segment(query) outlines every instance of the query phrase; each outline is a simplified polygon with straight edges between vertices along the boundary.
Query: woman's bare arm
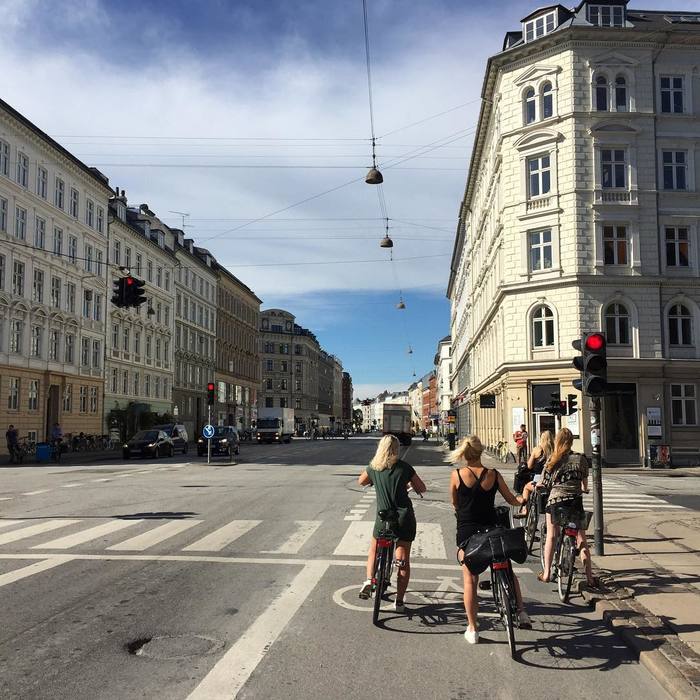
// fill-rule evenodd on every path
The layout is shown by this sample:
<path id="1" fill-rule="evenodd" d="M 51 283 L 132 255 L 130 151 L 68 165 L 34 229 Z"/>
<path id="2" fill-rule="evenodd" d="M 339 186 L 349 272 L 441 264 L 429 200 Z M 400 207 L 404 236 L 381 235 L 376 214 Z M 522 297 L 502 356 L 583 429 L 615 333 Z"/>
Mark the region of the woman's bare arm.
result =
<path id="1" fill-rule="evenodd" d="M 527 463 L 528 470 L 533 470 L 535 465 L 536 460 L 541 457 L 541 448 L 538 446 L 533 450 Z"/>
<path id="2" fill-rule="evenodd" d="M 457 494 L 458 484 L 457 471 L 453 470 L 451 474 L 450 489 L 450 495 L 453 507 L 456 511 L 457 508 Z"/>
<path id="3" fill-rule="evenodd" d="M 498 487 L 499 491 L 505 500 L 511 505 L 520 505 L 524 503 L 524 499 L 520 496 L 517 496 L 512 493 L 506 484 L 502 476 L 499 471 L 498 476 Z"/>
<path id="4" fill-rule="evenodd" d="M 412 478 L 409 483 L 410 483 L 416 493 L 421 494 L 428 490 L 421 478 L 416 474 Z"/>
<path id="5" fill-rule="evenodd" d="M 364 486 L 370 485 L 372 484 L 371 480 L 368 475 L 367 470 L 364 470 L 360 476 L 359 475 L 358 481 L 359 485 Z"/>

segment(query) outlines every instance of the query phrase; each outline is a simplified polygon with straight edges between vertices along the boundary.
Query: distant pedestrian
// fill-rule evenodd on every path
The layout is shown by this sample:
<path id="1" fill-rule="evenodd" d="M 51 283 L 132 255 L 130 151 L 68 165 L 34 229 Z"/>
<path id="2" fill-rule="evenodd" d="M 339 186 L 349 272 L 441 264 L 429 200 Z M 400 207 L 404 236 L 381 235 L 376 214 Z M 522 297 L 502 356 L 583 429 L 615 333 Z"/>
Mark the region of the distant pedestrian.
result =
<path id="1" fill-rule="evenodd" d="M 516 447 L 517 463 L 521 464 L 527 461 L 528 447 L 528 435 L 525 424 L 521 424 L 520 429 L 515 431 L 513 437 Z"/>
<path id="2" fill-rule="evenodd" d="M 18 432 L 14 425 L 10 424 L 6 433 L 6 438 L 7 446 L 10 458 L 10 463 L 14 463 L 15 459 L 19 462 L 19 456 L 18 452 L 19 448 L 18 437 Z"/>

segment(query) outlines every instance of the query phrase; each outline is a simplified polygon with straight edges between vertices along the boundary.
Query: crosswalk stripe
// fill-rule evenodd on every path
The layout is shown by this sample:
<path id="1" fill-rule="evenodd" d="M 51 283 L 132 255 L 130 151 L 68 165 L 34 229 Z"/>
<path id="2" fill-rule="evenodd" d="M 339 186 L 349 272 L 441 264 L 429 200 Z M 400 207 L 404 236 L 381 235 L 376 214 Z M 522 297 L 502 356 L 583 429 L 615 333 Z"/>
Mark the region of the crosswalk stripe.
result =
<path id="1" fill-rule="evenodd" d="M 41 560 L 7 573 L 0 575 L 0 587 L 7 585 L 41 572 L 54 568 L 71 560 L 70 556 L 69 557 L 55 558 Z"/>
<path id="2" fill-rule="evenodd" d="M 18 524 L 19 524 L 26 521 L 23 520 L 3 520 L 5 521 L 0 521 L 0 528 L 10 527 L 10 526 Z"/>
<path id="3" fill-rule="evenodd" d="M 295 521 L 297 528 L 285 542 L 275 549 L 271 550 L 265 550 L 260 553 L 279 554 L 297 554 L 303 546 L 322 524 L 322 521 Z"/>
<path id="4" fill-rule="evenodd" d="M 434 559 L 446 559 L 447 555 L 445 549 L 442 528 L 439 524 L 433 523 L 418 523 L 417 528 L 417 534 L 411 550 L 411 557 Z"/>
<path id="5" fill-rule="evenodd" d="M 333 553 L 334 556 L 354 556 L 367 555 L 368 550 L 371 540 L 374 523 L 373 521 L 363 521 L 359 522 L 351 522 L 339 544 L 337 546 Z"/>
<path id="6" fill-rule="evenodd" d="M 25 527 L 0 535 L 0 545 L 13 542 L 67 526 L 81 522 L 80 520 L 51 520 Z"/>
<path id="7" fill-rule="evenodd" d="M 67 549 L 90 541 L 144 521 L 139 519 L 137 520 L 116 520 L 107 522 L 70 535 L 53 540 L 43 544 L 33 546 L 32 549 Z"/>
<path id="8" fill-rule="evenodd" d="M 27 492 L 22 493 L 21 495 L 26 496 L 31 496 L 46 493 L 50 490 L 48 489 L 42 489 L 38 490 Z"/>
<path id="9" fill-rule="evenodd" d="M 219 551 L 261 523 L 263 521 L 257 520 L 234 520 L 183 549 L 183 551 Z"/>
<path id="10" fill-rule="evenodd" d="M 168 522 L 152 529 L 145 533 L 140 534 L 114 545 L 107 547 L 107 550 L 122 551 L 142 551 L 185 531 L 203 522 L 202 520 L 188 520 L 176 520 Z"/>

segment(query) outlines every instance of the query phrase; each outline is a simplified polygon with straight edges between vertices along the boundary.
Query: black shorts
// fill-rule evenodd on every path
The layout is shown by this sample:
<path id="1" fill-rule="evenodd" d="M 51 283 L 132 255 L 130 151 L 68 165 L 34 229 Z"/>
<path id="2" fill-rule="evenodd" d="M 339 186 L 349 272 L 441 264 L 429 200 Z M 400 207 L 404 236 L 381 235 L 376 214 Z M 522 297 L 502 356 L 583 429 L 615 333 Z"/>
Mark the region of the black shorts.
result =
<path id="1" fill-rule="evenodd" d="M 573 497 L 573 498 L 556 502 L 552 504 L 548 503 L 546 511 L 553 517 L 553 509 L 569 509 L 577 513 L 582 516 L 584 512 L 583 500 L 583 496 Z"/>

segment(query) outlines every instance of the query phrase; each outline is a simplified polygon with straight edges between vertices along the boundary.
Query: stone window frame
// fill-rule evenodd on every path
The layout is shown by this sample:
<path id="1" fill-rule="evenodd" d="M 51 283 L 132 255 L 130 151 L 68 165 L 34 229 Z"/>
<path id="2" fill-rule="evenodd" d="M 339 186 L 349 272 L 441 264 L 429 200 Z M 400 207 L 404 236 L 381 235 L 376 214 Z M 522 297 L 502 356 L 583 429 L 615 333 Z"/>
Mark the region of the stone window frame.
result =
<path id="1" fill-rule="evenodd" d="M 700 332 L 700 309 L 695 301 L 684 294 L 679 293 L 667 301 L 663 309 L 662 320 L 664 330 L 663 334 L 664 340 L 664 356 L 667 358 L 700 359 L 700 338 L 698 337 Z M 669 322 L 669 314 L 671 309 L 679 304 L 685 306 L 690 313 L 691 319 L 691 345 L 670 345 Z"/>
<path id="2" fill-rule="evenodd" d="M 538 297 L 530 306 L 527 310 L 526 316 L 527 322 L 526 337 L 528 353 L 528 359 L 533 360 L 542 358 L 553 359 L 558 359 L 560 355 L 559 316 L 557 306 L 545 297 Z M 544 305 L 552 312 L 553 318 L 553 345 L 549 346 L 535 347 L 533 330 L 534 314 L 536 310 Z"/>
<path id="3" fill-rule="evenodd" d="M 611 304 L 619 304 L 625 307 L 629 316 L 629 327 L 630 343 L 625 345 L 608 343 L 608 355 L 615 357 L 623 357 L 640 358 L 639 313 L 637 305 L 631 298 L 617 290 L 612 296 L 607 297 L 599 307 L 599 327 L 607 330 L 606 325 L 606 311 Z"/>
<path id="4" fill-rule="evenodd" d="M 587 63 L 590 71 L 589 90 L 589 110 L 593 116 L 608 114 L 629 114 L 637 111 L 636 68 L 638 64 L 636 60 L 617 54 L 607 54 Z M 607 91 L 607 110 L 597 110 L 596 90 L 597 86 L 597 78 L 605 76 Z M 618 110 L 616 102 L 616 79 L 621 76 L 625 78 L 626 86 L 626 110 Z"/>
<path id="5" fill-rule="evenodd" d="M 660 269 L 662 275 L 676 277 L 700 277 L 700 253 L 698 249 L 700 242 L 700 232 L 697 219 L 691 216 L 687 217 L 681 216 L 659 216 L 659 233 Z M 666 228 L 684 228 L 688 229 L 689 263 L 688 267 L 674 266 L 668 266 L 666 256 Z"/>
<path id="6" fill-rule="evenodd" d="M 660 193 L 672 193 L 676 194 L 695 193 L 697 187 L 695 170 L 696 164 L 696 157 L 694 143 L 692 140 L 680 138 L 672 138 L 658 137 L 657 142 L 658 176 L 658 189 Z M 675 152 L 684 151 L 686 155 L 686 189 L 664 189 L 664 170 L 663 153 L 668 151 Z"/>
<path id="7" fill-rule="evenodd" d="M 697 427 L 699 423 L 698 412 L 698 406 L 697 402 L 698 396 L 697 384 L 694 382 L 670 382 L 668 385 L 668 393 L 671 423 L 674 428 L 681 427 Z M 674 400 L 683 402 L 683 415 L 684 421 L 680 423 L 674 422 L 673 415 L 673 404 Z M 685 420 L 686 416 L 686 401 L 692 401 L 694 408 L 694 422 L 690 423 Z M 681 386 L 681 396 L 674 396 L 673 391 L 673 387 Z M 689 385 L 693 387 L 693 396 L 686 396 L 686 389 Z"/>
<path id="8" fill-rule="evenodd" d="M 666 117 L 676 117 L 693 114 L 693 79 L 694 75 L 691 68 L 687 65 L 677 65 L 670 64 L 657 66 L 657 78 L 655 87 L 657 103 L 657 114 Z M 683 112 L 662 112 L 662 91 L 661 84 L 662 78 L 675 78 L 678 77 L 683 78 Z"/>
<path id="9" fill-rule="evenodd" d="M 639 225 L 635 217 L 631 217 L 628 212 L 607 212 L 600 212 L 594 220 L 594 267 L 598 273 L 608 275 L 631 275 L 641 273 L 641 247 Z M 615 265 L 605 264 L 604 226 L 626 226 L 628 245 L 627 265 Z"/>

